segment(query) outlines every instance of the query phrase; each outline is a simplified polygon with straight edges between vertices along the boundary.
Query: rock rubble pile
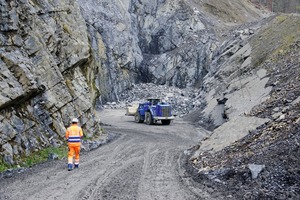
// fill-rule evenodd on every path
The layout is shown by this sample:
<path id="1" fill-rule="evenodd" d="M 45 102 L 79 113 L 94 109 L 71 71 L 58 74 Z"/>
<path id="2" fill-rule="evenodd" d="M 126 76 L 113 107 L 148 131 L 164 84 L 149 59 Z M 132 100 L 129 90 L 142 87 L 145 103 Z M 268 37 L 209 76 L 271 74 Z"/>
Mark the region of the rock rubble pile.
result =
<path id="1" fill-rule="evenodd" d="M 120 94 L 118 102 L 108 102 L 102 107 L 105 109 L 110 109 L 125 108 L 134 104 L 142 103 L 148 98 L 159 98 L 168 103 L 172 105 L 173 113 L 175 115 L 182 117 L 187 114 L 191 112 L 200 108 L 204 105 L 204 101 L 201 97 L 202 93 L 199 89 L 188 88 L 182 89 L 175 87 L 171 87 L 164 85 L 156 85 L 152 83 L 142 83 L 140 84 L 136 84 L 130 89 Z"/>
<path id="2" fill-rule="evenodd" d="M 280 50 L 270 55 L 260 67 L 268 71 L 269 80 L 265 87 L 271 86 L 273 87 L 268 98 L 263 102 L 252 109 L 247 115 L 270 119 L 269 121 L 251 131 L 243 138 L 237 141 L 233 144 L 215 153 L 203 152 L 196 158 L 190 160 L 198 172 L 196 178 L 200 182 L 218 187 L 217 191 L 223 190 L 229 196 L 239 199 L 300 199 L 300 182 L 299 159 L 300 147 L 299 143 L 300 139 L 300 81 L 299 55 L 300 45 L 300 39 L 298 35 L 298 39 L 290 43 L 286 41 Z M 283 17 L 272 20 L 272 25 L 263 31 L 259 37 L 267 41 L 264 37 L 269 37 L 270 44 L 263 44 L 266 49 L 272 47 L 272 42 L 286 36 L 286 32 L 282 31 L 274 32 L 273 27 L 279 30 L 277 25 Z M 287 29 L 292 33 L 292 25 L 300 23 L 299 18 L 294 17 L 290 17 L 282 25 L 281 31 Z M 273 32 L 272 38 L 268 33 Z"/>

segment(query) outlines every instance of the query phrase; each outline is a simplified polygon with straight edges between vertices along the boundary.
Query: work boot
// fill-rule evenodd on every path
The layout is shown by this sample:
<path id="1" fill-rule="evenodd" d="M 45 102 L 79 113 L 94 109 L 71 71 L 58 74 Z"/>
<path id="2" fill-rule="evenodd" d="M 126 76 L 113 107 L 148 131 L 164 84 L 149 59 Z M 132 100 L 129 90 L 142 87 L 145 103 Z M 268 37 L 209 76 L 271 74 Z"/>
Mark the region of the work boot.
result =
<path id="1" fill-rule="evenodd" d="M 79 168 L 79 164 L 75 164 L 74 167 L 74 168 L 78 169 Z"/>
<path id="2" fill-rule="evenodd" d="M 73 169 L 73 165 L 72 164 L 68 164 L 68 171 L 71 171 Z"/>

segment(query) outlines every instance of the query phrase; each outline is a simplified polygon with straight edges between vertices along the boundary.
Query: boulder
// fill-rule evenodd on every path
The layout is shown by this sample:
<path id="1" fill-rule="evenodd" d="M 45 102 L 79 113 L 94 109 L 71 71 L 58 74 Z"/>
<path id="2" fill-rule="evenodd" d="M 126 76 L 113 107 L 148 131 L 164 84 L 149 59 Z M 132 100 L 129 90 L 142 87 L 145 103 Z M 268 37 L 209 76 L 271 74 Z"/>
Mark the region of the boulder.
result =
<path id="1" fill-rule="evenodd" d="M 249 164 L 248 167 L 250 169 L 252 177 L 252 179 L 256 179 L 261 171 L 265 168 L 265 165 Z"/>

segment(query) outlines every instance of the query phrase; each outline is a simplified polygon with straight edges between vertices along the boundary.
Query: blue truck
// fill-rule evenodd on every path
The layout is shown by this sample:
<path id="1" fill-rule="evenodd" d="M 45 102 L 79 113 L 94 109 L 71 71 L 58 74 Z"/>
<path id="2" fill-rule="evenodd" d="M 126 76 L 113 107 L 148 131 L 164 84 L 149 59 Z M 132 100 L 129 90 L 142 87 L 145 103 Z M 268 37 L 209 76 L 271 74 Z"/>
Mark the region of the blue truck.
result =
<path id="1" fill-rule="evenodd" d="M 164 125 L 169 125 L 174 118 L 172 114 L 172 109 L 170 104 L 163 102 L 159 99 L 155 98 L 150 98 L 144 103 L 139 103 L 138 107 L 134 116 L 135 118 L 135 122 L 140 123 L 146 122 L 146 124 L 151 125 L 158 122 L 159 120 Z"/>

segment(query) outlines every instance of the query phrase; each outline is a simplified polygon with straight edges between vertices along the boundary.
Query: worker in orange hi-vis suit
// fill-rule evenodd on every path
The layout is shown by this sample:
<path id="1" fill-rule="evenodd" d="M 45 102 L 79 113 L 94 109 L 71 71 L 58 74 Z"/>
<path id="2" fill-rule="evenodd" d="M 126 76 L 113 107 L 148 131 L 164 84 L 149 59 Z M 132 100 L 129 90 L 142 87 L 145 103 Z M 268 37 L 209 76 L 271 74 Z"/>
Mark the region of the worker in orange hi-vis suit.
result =
<path id="1" fill-rule="evenodd" d="M 68 171 L 71 171 L 73 168 L 73 159 L 75 153 L 74 168 L 78 168 L 79 166 L 79 158 L 81 142 L 81 138 L 83 137 L 83 133 L 82 128 L 78 126 L 79 121 L 77 118 L 73 118 L 72 121 L 72 125 L 66 129 L 66 138 L 68 141 L 69 152 L 68 153 Z"/>

